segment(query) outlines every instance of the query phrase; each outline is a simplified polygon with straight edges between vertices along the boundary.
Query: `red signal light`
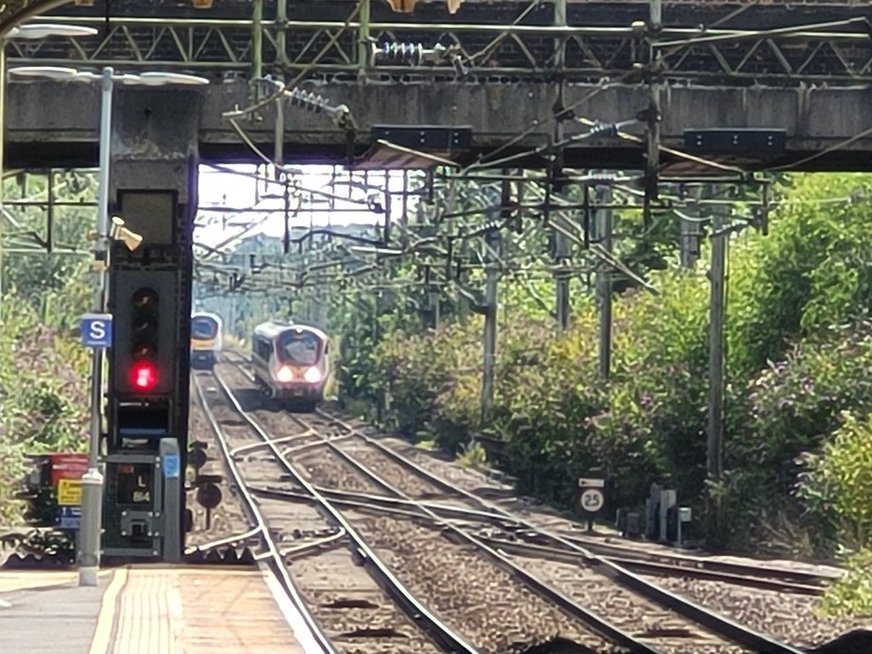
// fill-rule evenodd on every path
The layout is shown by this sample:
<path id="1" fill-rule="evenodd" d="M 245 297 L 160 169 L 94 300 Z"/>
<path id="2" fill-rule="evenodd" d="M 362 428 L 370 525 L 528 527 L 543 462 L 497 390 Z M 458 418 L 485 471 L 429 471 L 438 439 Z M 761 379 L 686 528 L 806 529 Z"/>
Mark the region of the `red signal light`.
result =
<path id="1" fill-rule="evenodd" d="M 131 385 L 137 390 L 142 391 L 149 391 L 155 388 L 158 382 L 157 369 L 153 363 L 146 361 L 135 362 L 131 369 L 130 378 Z"/>

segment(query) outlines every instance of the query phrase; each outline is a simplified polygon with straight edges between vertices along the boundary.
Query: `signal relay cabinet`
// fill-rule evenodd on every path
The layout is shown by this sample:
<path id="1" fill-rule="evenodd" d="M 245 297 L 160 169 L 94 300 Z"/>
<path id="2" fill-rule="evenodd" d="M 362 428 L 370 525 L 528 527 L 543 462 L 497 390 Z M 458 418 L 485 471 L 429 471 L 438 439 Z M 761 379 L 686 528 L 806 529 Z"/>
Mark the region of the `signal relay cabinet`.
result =
<path id="1" fill-rule="evenodd" d="M 108 557 L 136 557 L 159 558 L 168 562 L 178 562 L 181 557 L 181 502 L 183 482 L 178 441 L 174 438 L 162 438 L 156 451 L 122 451 L 109 454 L 105 459 L 105 486 L 104 491 L 102 553 Z"/>

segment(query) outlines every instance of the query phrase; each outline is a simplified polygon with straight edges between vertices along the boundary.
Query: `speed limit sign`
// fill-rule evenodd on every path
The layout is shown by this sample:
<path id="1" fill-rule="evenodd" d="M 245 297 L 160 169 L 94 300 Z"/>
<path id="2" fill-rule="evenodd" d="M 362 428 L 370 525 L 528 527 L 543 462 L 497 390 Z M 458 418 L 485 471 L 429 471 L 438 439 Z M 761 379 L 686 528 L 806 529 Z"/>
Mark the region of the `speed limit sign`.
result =
<path id="1" fill-rule="evenodd" d="M 581 491 L 579 500 L 581 508 L 585 511 L 591 513 L 595 513 L 599 511 L 603 508 L 605 501 L 601 488 L 588 488 Z"/>
<path id="2" fill-rule="evenodd" d="M 602 476 L 598 474 L 589 474 L 588 476 L 579 478 L 578 483 L 577 501 L 580 509 L 586 513 L 589 521 L 593 519 L 594 515 L 599 513 L 604 509 L 606 502 L 605 488 L 606 484 L 606 479 Z"/>

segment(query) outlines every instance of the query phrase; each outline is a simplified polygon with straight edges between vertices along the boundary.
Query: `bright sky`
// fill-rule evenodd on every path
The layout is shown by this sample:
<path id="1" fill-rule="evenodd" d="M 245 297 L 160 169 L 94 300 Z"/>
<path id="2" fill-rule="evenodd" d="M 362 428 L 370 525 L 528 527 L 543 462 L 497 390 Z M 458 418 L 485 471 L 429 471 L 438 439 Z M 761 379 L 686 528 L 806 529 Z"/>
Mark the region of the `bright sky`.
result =
<path id="1" fill-rule="evenodd" d="M 284 232 L 284 183 L 268 181 L 275 176 L 262 165 L 259 169 L 260 180 L 255 177 L 259 170 L 253 165 L 223 166 L 219 168 L 202 165 L 199 177 L 199 209 L 194 236 L 194 241 L 212 247 L 218 246 L 237 236 L 249 236 L 259 233 L 280 238 Z M 384 214 L 375 212 L 369 204 L 384 205 L 385 173 L 370 171 L 367 178 L 360 172 L 349 173 L 331 166 L 302 166 L 295 169 L 291 181 L 300 189 L 295 198 L 292 187 L 290 223 L 293 229 L 303 230 L 316 226 L 358 224 L 379 225 L 384 224 Z M 393 171 L 388 174 L 392 194 L 391 217 L 396 222 L 402 215 L 403 171 Z M 409 187 L 421 185 L 410 177 Z M 410 200 L 406 210 L 411 211 L 414 205 Z"/>

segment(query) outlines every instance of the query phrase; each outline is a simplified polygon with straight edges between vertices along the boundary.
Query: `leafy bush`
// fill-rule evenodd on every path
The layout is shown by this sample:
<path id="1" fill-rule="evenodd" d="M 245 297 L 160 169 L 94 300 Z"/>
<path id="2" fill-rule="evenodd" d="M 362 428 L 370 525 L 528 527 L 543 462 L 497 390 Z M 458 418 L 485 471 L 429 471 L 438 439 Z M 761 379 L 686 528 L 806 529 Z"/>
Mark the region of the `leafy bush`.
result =
<path id="1" fill-rule="evenodd" d="M 450 324 L 422 334 L 409 334 L 399 331 L 390 334 L 375 350 L 375 375 L 379 385 L 390 394 L 399 431 L 409 437 L 415 436 L 433 426 L 432 420 L 440 420 L 437 442 L 451 452 L 465 439 L 465 434 L 447 430 L 456 420 L 460 425 L 464 419 L 475 420 L 474 416 L 464 414 L 460 407 L 454 415 L 439 414 L 437 410 L 440 396 L 450 393 L 459 393 L 470 390 L 468 381 L 478 379 L 481 370 L 474 363 L 480 355 L 481 320 L 472 320 L 464 324 Z"/>
<path id="2" fill-rule="evenodd" d="M 804 474 L 800 493 L 810 506 L 822 513 L 832 514 L 840 543 L 847 548 L 854 551 L 872 547 L 872 414 L 860 420 L 854 413 L 846 411 L 840 414 L 841 425 L 835 431 L 832 438 L 822 447 L 819 453 L 809 453 L 803 458 L 808 471 Z"/>
<path id="3" fill-rule="evenodd" d="M 476 469 L 483 468 L 487 463 L 487 457 L 484 447 L 479 443 L 472 443 L 461 447 L 462 451 L 456 461 L 463 467 Z"/>
<path id="4" fill-rule="evenodd" d="M 574 315 L 572 329 L 556 340 L 550 316 L 512 313 L 513 320 L 500 322 L 493 419 L 484 431 L 507 441 L 504 453 L 509 471 L 518 477 L 521 489 L 554 501 L 572 503 L 576 479 L 594 467 L 604 467 L 616 480 L 616 502 L 636 502 L 653 480 L 670 476 L 686 494 L 697 495 L 702 486 L 704 439 L 700 439 L 700 404 L 705 382 L 705 286 L 697 276 L 662 273 L 657 280 L 665 289 L 662 297 L 634 291 L 616 300 L 614 375 L 609 387 L 598 383 L 597 317 L 595 305 L 583 301 Z M 480 429 L 482 321 L 478 318 L 422 334 L 394 333 L 376 349 L 376 377 L 387 381 L 400 428 L 406 435 L 432 433 L 441 446 L 453 452 Z"/>
<path id="5" fill-rule="evenodd" d="M 826 591 L 821 603 L 821 610 L 826 614 L 837 616 L 858 615 L 872 615 L 872 549 L 865 548 L 855 554 L 847 557 L 845 574 Z"/>
<path id="6" fill-rule="evenodd" d="M 757 533 L 764 522 L 774 520 L 779 514 L 793 523 L 802 522 L 809 541 L 816 549 L 831 550 L 833 543 L 826 512 L 818 511 L 808 514 L 808 506 L 799 503 L 792 492 L 801 471 L 795 460 L 803 453 L 827 446 L 829 435 L 841 425 L 841 412 L 845 410 L 859 411 L 862 416 L 872 407 L 872 322 L 862 321 L 853 326 L 831 327 L 799 342 L 791 348 L 783 360 L 771 365 L 749 382 L 743 408 L 744 418 L 743 429 L 732 431 L 728 442 L 726 464 L 731 471 L 724 486 L 734 520 L 733 544 L 743 543 Z"/>
<path id="7" fill-rule="evenodd" d="M 55 331 L 39 325 L 33 311 L 10 296 L 6 296 L 0 310 L 0 519 L 13 520 L 15 507 L 8 502 L 10 492 L 22 472 L 23 457 L 25 453 L 60 450 L 81 450 L 87 438 L 87 355 L 79 345 Z"/>
<path id="8" fill-rule="evenodd" d="M 861 316 L 870 308 L 870 271 L 864 260 L 872 242 L 872 227 L 868 220 L 869 201 L 861 198 L 872 198 L 872 176 L 865 174 L 794 175 L 778 191 L 783 203 L 771 218 L 771 231 L 767 236 L 748 234 L 735 243 L 730 264 L 727 341 L 732 370 L 741 380 L 750 378 L 770 361 L 778 360 L 787 345 L 787 339 L 803 333 L 809 334 L 826 325 Z"/>
<path id="9" fill-rule="evenodd" d="M 726 508 L 732 546 L 741 547 L 777 540 L 779 531 L 791 532 L 784 542 L 825 553 L 833 552 L 832 526 L 839 520 L 827 502 L 796 492 L 801 453 L 822 451 L 841 437 L 841 411 L 851 410 L 861 423 L 872 407 L 872 328 L 865 318 L 871 310 L 872 273 L 864 258 L 872 246 L 872 224 L 867 220 L 872 175 L 789 176 L 775 194 L 780 206 L 770 217 L 771 232 L 767 237 L 750 231 L 729 239 L 726 338 L 727 353 L 725 475 L 718 486 L 706 480 L 706 420 L 708 383 L 708 321 L 709 283 L 704 274 L 665 270 L 646 273 L 661 294 L 632 289 L 614 296 L 612 375 L 608 385 L 599 380 L 597 311 L 589 293 L 575 292 L 572 328 L 557 339 L 550 310 L 554 283 L 508 275 L 501 282 L 495 395 L 491 422 L 481 425 L 481 319 L 453 315 L 453 322 L 431 331 L 385 329 L 380 345 L 373 340 L 360 360 L 358 387 L 371 390 L 386 384 L 392 398 L 392 411 L 406 435 L 433 437 L 443 448 L 456 452 L 477 430 L 504 442 L 500 458 L 523 490 L 557 502 L 570 503 L 575 493 L 574 478 L 600 466 L 615 479 L 615 504 L 639 504 L 655 479 L 677 488 L 682 501 L 696 505 L 716 501 Z"/>

